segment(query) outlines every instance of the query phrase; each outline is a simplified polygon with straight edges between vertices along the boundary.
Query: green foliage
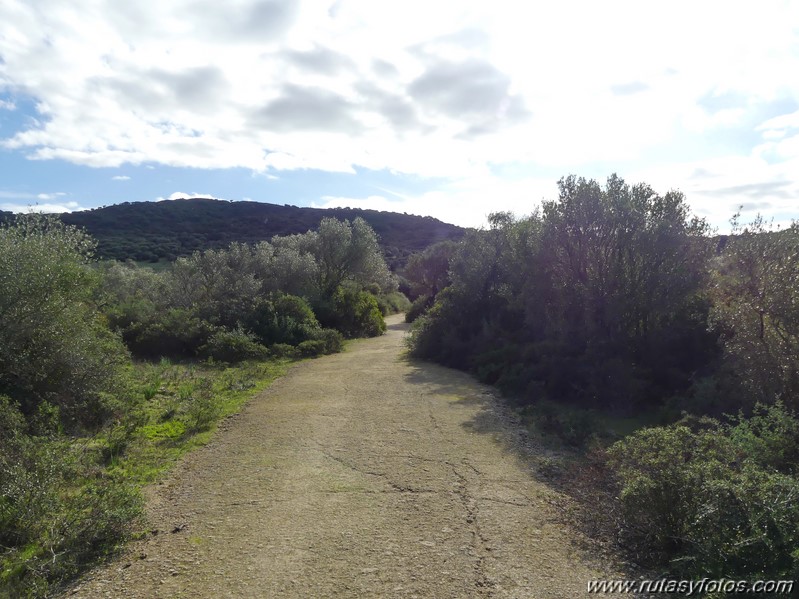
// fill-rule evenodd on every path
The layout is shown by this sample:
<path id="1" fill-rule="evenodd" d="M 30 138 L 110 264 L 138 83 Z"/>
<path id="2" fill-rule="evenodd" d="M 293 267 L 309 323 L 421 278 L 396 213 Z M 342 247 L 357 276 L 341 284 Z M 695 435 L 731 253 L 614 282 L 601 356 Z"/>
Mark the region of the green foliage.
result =
<path id="1" fill-rule="evenodd" d="M 591 411 L 579 409 L 569 409 L 549 401 L 543 400 L 525 407 L 522 413 L 522 418 L 541 432 L 554 436 L 568 445 L 575 447 L 585 447 L 590 440 L 595 438 L 599 431 L 596 415 Z"/>
<path id="2" fill-rule="evenodd" d="M 0 591 L 19 596 L 30 594 L 44 597 L 52 584 L 68 579 L 73 576 L 88 563 L 109 552 L 129 535 L 131 522 L 140 512 L 140 497 L 129 485 L 96 476 L 97 464 L 94 456 L 62 440 L 27 435 L 23 416 L 8 399 L 0 396 L 0 482 Z"/>
<path id="3" fill-rule="evenodd" d="M 403 272 L 414 298 L 424 295 L 433 298 L 443 289 L 451 283 L 449 272 L 450 262 L 458 247 L 457 242 L 446 240 L 427 247 L 423 252 L 414 254 L 410 256 Z"/>
<path id="4" fill-rule="evenodd" d="M 263 345 L 271 345 L 276 343 L 296 345 L 306 340 L 313 339 L 319 332 L 321 328 L 309 304 L 302 298 L 296 296 L 279 294 L 271 300 L 263 300 L 258 303 L 247 321 L 248 326 Z"/>
<path id="5" fill-rule="evenodd" d="M 338 330 L 326 328 L 324 329 L 320 329 L 315 335 L 313 340 L 323 342 L 323 354 L 330 354 L 337 353 L 343 350 L 344 344 L 344 337 Z"/>
<path id="6" fill-rule="evenodd" d="M 405 323 L 412 323 L 425 314 L 433 304 L 434 298 L 431 296 L 419 295 L 412 303 L 405 315 Z"/>
<path id="7" fill-rule="evenodd" d="M 298 235 L 318 228 L 321 220 L 326 217 L 351 221 L 361 217 L 378 233 L 382 252 L 394 269 L 402 267 L 410 254 L 423 250 L 434 242 L 462 237 L 463 229 L 432 218 L 378 211 L 343 208 L 327 209 L 305 208 L 256 202 L 232 202 L 198 198 L 194 199 L 153 202 L 125 203 L 87 211 L 69 213 L 61 216 L 63 222 L 84 228 L 99 242 L 98 251 L 102 258 L 122 260 L 131 259 L 149 261 L 163 259 L 173 260 L 178 256 L 188 256 L 197 251 L 226 248 L 233 242 L 253 244 L 280 236 Z M 285 292 L 304 295 L 302 291 L 285 286 L 279 286 Z"/>
<path id="8" fill-rule="evenodd" d="M 366 291 L 362 291 L 349 287 L 338 287 L 331 301 L 318 304 L 318 312 L 323 324 L 339 330 L 346 338 L 367 337 L 379 336 L 385 332 L 386 325 L 375 297 Z"/>
<path id="9" fill-rule="evenodd" d="M 209 357 L 220 362 L 233 363 L 250 359 L 265 359 L 268 354 L 267 348 L 256 341 L 254 335 L 240 328 L 231 330 L 221 329 L 211 335 L 206 345 L 200 348 L 199 354 L 204 357 Z"/>
<path id="10" fill-rule="evenodd" d="M 613 175 L 604 188 L 594 181 L 570 177 L 561 179 L 559 200 L 545 203 L 542 211 L 520 221 L 507 214 L 492 214 L 490 230 L 468 233 L 447 259 L 449 286 L 436 294 L 435 305 L 413 333 L 413 354 L 459 368 L 469 369 L 491 383 L 502 381 L 503 389 L 535 399 L 530 393 L 543 392 L 553 400 L 630 410 L 661 401 L 690 387 L 694 373 L 716 359 L 715 337 L 707 332 L 707 303 L 702 297 L 708 246 L 700 240 L 706 229 L 704 222 L 689 218 L 683 196 L 675 191 L 660 197 L 645 185 L 629 186 Z M 421 275 L 413 275 L 420 293 L 434 286 Z M 421 269 L 422 257 L 408 264 L 412 271 Z M 409 317 L 424 309 L 422 301 Z"/>
<path id="11" fill-rule="evenodd" d="M 799 314 L 796 303 L 799 292 L 799 222 L 782 231 L 775 231 L 759 217 L 745 227 L 740 226 L 737 214 L 733 219 L 733 236 L 728 238 L 717 261 L 710 290 L 713 301 L 711 321 L 721 334 L 730 379 L 736 377 L 740 387 L 739 394 L 760 401 L 770 401 L 777 396 L 794 407 L 799 407 Z"/>
<path id="12" fill-rule="evenodd" d="M 120 331 L 123 339 L 131 351 L 138 356 L 147 358 L 170 357 L 191 357 L 196 355 L 201 346 L 206 344 L 214 329 L 213 325 L 199 317 L 192 309 L 182 308 L 168 308 L 161 310 L 146 300 L 140 300 L 134 303 L 122 304 L 111 310 L 109 314 L 109 323 Z"/>
<path id="13" fill-rule="evenodd" d="M 0 388 L 20 401 L 24 413 L 32 415 L 43 401 L 59 406 L 65 422 L 95 425 L 108 416 L 103 393 L 121 391 L 120 370 L 127 357 L 120 340 L 111 333 L 101 318 L 92 298 L 98 280 L 87 264 L 94 244 L 86 235 L 49 217 L 33 214 L 17 218 L 14 224 L 0 226 Z"/>
<path id="14" fill-rule="evenodd" d="M 682 424 L 642 430 L 614 445 L 609 451 L 610 463 L 621 483 L 620 499 L 624 513 L 626 542 L 648 556 L 652 565 L 668 563 L 675 574 L 697 576 L 783 578 L 795 575 L 799 569 L 797 554 L 799 547 L 799 482 L 794 474 L 795 462 L 787 463 L 795 454 L 799 430 L 796 419 L 780 406 L 768 408 L 761 406 L 752 421 L 741 418 L 726 426 L 709 419 L 699 420 L 693 428 Z"/>
<path id="15" fill-rule="evenodd" d="M 314 255 L 319 266 L 319 291 L 323 297 L 332 297 L 336 290 L 346 282 L 358 285 L 375 284 L 381 289 L 388 291 L 396 289 L 396 282 L 392 277 L 380 251 L 376 234 L 366 221 L 359 217 L 351 221 L 341 221 L 330 218 L 323 218 L 317 231 L 304 234 L 309 248 Z"/>
<path id="16" fill-rule="evenodd" d="M 376 297 L 380 311 L 385 316 L 393 314 L 405 312 L 410 309 L 411 303 L 405 295 L 399 291 L 394 291 L 387 293 L 380 293 L 378 289 Z"/>

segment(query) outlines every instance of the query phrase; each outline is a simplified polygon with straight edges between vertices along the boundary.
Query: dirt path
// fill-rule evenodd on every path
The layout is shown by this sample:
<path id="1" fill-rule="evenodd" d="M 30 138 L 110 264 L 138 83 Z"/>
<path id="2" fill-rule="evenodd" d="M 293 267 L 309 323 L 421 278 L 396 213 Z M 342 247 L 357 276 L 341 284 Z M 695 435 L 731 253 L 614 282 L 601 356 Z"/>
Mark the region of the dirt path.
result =
<path id="1" fill-rule="evenodd" d="M 227 421 L 210 444 L 187 457 L 167 481 L 150 492 L 149 515 L 159 533 L 135 544 L 121 560 L 96 572 L 69 595 L 80 597 L 421 597 L 513 597 L 537 599 L 584 596 L 587 579 L 603 577 L 574 545 L 575 534 L 559 523 L 552 502 L 556 494 L 532 476 L 531 467 L 514 448 L 515 438 L 487 390 L 462 372 L 402 360 L 404 325 L 394 316 L 385 337 L 354 342 L 347 352 L 302 363 L 249 404 L 242 414 Z"/>

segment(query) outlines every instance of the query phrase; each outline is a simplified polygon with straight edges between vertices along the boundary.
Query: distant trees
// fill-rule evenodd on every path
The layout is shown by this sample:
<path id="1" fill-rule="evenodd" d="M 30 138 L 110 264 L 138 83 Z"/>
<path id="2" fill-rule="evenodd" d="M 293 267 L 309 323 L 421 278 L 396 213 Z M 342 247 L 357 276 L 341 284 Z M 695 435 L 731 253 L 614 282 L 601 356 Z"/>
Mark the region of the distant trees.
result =
<path id="1" fill-rule="evenodd" d="M 322 353 L 337 350 L 342 344 L 326 327 L 337 329 L 347 337 L 378 335 L 386 328 L 376 299 L 366 288 L 379 295 L 396 290 L 396 282 L 383 260 L 374 232 L 362 218 L 352 222 L 323 219 L 319 231 L 281 237 L 252 246 L 235 242 L 225 249 L 209 250 L 178 259 L 166 270 L 157 274 L 128 265 L 104 266 L 109 319 L 134 353 L 146 356 L 171 355 L 190 356 L 205 352 L 212 356 L 257 355 L 259 350 L 250 344 L 298 346 L 304 342 L 325 341 L 314 346 Z M 305 344 L 303 351 L 311 352 L 311 345 Z M 228 352 L 223 346 L 226 342 L 232 346 Z"/>
<path id="2" fill-rule="evenodd" d="M 450 262 L 458 246 L 456 242 L 448 240 L 434 244 L 422 252 L 410 256 L 403 273 L 409 285 L 414 301 L 412 306 L 406 313 L 406 322 L 412 322 L 419 316 L 428 310 L 433 303 L 438 293 L 451 283 L 449 274 Z"/>

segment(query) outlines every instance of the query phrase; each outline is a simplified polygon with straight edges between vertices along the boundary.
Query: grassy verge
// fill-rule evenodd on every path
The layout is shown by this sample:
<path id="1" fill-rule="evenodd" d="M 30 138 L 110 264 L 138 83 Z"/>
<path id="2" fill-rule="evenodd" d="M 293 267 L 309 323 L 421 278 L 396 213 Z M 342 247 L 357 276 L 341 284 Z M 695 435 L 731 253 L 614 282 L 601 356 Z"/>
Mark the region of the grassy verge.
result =
<path id="1" fill-rule="evenodd" d="M 93 565 L 112 555 L 123 543 L 143 530 L 141 488 L 162 476 L 183 454 L 209 441 L 220 419 L 239 411 L 245 402 L 285 372 L 292 360 L 284 359 L 263 362 L 249 362 L 234 366 L 204 363 L 139 363 L 130 367 L 131 395 L 118 412 L 115 421 L 91 438 L 62 435 L 32 436 L 23 433 L 22 424 L 13 421 L 13 412 L 0 405 L 0 561 L 0 597 L 46 597 Z"/>
<path id="2" fill-rule="evenodd" d="M 156 364 L 136 364 L 134 368 L 143 400 L 124 420 L 110 429 L 100 441 L 108 453 L 108 472 L 140 486 L 154 481 L 185 453 L 209 440 L 220 420 L 239 411 L 245 402 L 284 373 L 291 360 L 281 359 L 267 362 L 250 362 L 235 366 L 214 365 L 206 363 L 176 364 L 166 361 Z"/>

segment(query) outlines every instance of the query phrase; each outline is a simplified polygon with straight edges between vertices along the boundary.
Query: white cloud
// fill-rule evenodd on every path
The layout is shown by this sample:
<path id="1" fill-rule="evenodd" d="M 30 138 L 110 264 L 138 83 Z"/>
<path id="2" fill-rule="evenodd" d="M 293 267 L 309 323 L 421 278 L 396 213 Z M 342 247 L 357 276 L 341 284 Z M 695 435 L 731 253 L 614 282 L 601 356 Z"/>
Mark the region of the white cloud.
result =
<path id="1" fill-rule="evenodd" d="M 59 159 L 94 167 L 159 164 L 195 168 L 246 168 L 263 173 L 307 168 L 354 174 L 356 166 L 451 180 L 421 195 L 418 207 L 454 218 L 477 219 L 488 196 L 492 209 L 522 205 L 518 190 L 553 188 L 557 175 L 620 171 L 670 173 L 669 186 L 683 188 L 699 209 L 721 215 L 719 190 L 729 190 L 729 201 L 756 191 L 742 189 L 744 172 L 754 177 L 748 184 L 790 184 L 761 188 L 776 207 L 779 193 L 793 192 L 799 147 L 794 116 L 782 114 L 799 108 L 799 79 L 784 74 L 799 71 L 795 23 L 799 21 L 799 3 L 674 2 L 658 5 L 624 0 L 518 4 L 515 0 L 386 3 L 369 0 L 237 0 L 230 5 L 194 0 L 148 3 L 7 0 L 0 8 L 0 87 L 38 101 L 39 121 L 0 144 L 39 160 Z M 723 159 L 716 188 L 701 187 L 684 165 Z M 490 173 L 504 163 L 528 169 L 523 183 L 510 183 Z M 544 184 L 540 171 L 559 173 Z"/>
<path id="2" fill-rule="evenodd" d="M 113 175 L 112 180 L 117 181 L 127 181 L 131 179 L 131 177 L 123 175 L 117 175 L 119 176 L 114 176 Z"/>
<path id="3" fill-rule="evenodd" d="M 0 99 L 0 110 L 5 110 L 12 111 L 16 109 L 16 106 L 14 102 Z"/>
<path id="4" fill-rule="evenodd" d="M 167 198 L 159 197 L 155 200 L 157 201 L 187 199 L 199 198 L 208 199 L 220 199 L 211 194 L 207 194 L 194 192 L 189 194 L 181 191 L 171 193 Z"/>
<path id="5" fill-rule="evenodd" d="M 0 203 L 0 210 L 18 213 L 40 212 L 43 213 L 60 213 L 71 212 L 82 209 L 78 202 L 72 201 L 60 204 L 52 203 Z"/>
<path id="6" fill-rule="evenodd" d="M 462 180 L 455 184 L 448 184 L 417 195 L 398 194 L 386 189 L 386 195 L 373 195 L 363 198 L 324 196 L 314 206 L 323 208 L 346 207 L 380 210 L 421 215 L 428 215 L 459 226 L 480 228 L 487 226 L 487 217 L 491 212 L 510 211 L 519 217 L 529 215 L 537 209 L 543 199 L 553 199 L 557 194 L 556 182 L 548 179 L 529 178 L 515 181 L 508 181 L 489 175 Z"/>
<path id="7" fill-rule="evenodd" d="M 47 201 L 52 200 L 68 195 L 67 193 L 63 192 L 56 192 L 52 193 L 40 193 L 36 195 L 37 200 Z"/>

